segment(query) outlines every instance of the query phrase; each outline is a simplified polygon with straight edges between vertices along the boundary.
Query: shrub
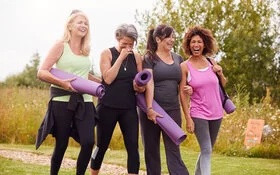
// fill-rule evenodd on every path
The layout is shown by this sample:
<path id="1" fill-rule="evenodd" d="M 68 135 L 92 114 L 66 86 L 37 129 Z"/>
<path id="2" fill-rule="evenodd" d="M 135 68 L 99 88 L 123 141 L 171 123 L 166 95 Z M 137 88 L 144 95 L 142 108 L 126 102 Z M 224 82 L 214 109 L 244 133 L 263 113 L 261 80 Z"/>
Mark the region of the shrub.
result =
<path id="1" fill-rule="evenodd" d="M 214 149 L 215 152 L 227 155 L 234 156 L 259 157 L 268 158 L 280 158 L 280 144 L 279 140 L 280 136 L 280 109 L 277 107 L 272 105 L 270 99 L 269 91 L 267 92 L 267 96 L 259 103 L 249 104 L 249 93 L 244 90 L 244 88 L 239 88 L 237 91 L 237 95 L 232 99 L 237 107 L 237 110 L 231 114 L 225 114 L 217 140 Z M 0 143 L 29 144 L 35 144 L 35 141 L 38 129 L 46 112 L 49 99 L 49 90 L 43 90 L 31 88 L 0 88 Z M 265 120 L 265 125 L 269 125 L 273 131 L 266 135 L 263 135 L 261 144 L 255 146 L 249 149 L 245 147 L 244 143 L 245 135 L 248 119 L 261 119 Z M 109 146 L 110 149 L 125 149 L 121 132 L 117 124 L 113 136 Z M 195 137 L 195 135 L 188 134 L 187 138 L 181 145 L 182 147 L 186 147 L 195 151 L 199 151 L 199 147 Z M 49 135 L 43 143 L 47 145 L 54 145 L 54 139 Z M 74 146 L 79 145 L 71 138 L 69 145 Z M 141 135 L 139 138 L 139 147 L 142 148 Z M 185 120 L 183 120 L 182 128 L 185 132 Z M 95 105 L 97 100 L 95 97 L 94 101 Z"/>

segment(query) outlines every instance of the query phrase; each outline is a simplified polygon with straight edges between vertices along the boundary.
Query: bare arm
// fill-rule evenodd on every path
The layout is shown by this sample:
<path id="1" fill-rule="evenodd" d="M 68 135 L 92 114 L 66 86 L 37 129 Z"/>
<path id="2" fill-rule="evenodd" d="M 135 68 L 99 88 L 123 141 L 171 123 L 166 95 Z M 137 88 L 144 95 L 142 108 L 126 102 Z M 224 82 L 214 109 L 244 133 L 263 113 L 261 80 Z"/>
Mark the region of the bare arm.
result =
<path id="1" fill-rule="evenodd" d="M 142 61 L 142 56 L 138 53 L 134 53 L 135 55 L 135 57 L 137 65 L 137 71 L 140 72 L 142 71 L 142 66 L 143 68 L 142 64 L 143 60 Z"/>
<path id="2" fill-rule="evenodd" d="M 140 54 L 136 53 L 135 54 L 134 52 L 137 66 L 137 72 L 141 72 L 142 70 L 142 58 Z M 135 79 L 133 82 L 134 90 L 137 92 L 141 93 L 145 91 L 146 87 L 146 85 L 144 86 L 139 86 L 135 83 Z"/>
<path id="3" fill-rule="evenodd" d="M 65 89 L 66 90 L 73 91 L 77 91 L 71 86 L 70 82 L 76 78 L 70 79 L 65 79 L 65 80 L 57 78 L 50 73 L 50 70 L 54 64 L 58 61 L 63 52 L 64 46 L 63 41 L 57 41 L 52 48 L 51 48 L 39 69 L 37 73 L 37 76 L 40 80 L 57 85 Z"/>
<path id="4" fill-rule="evenodd" d="M 147 70 L 151 73 L 151 79 L 147 84 L 146 88 L 145 95 L 146 100 L 147 108 L 151 108 L 152 107 L 152 103 L 154 95 L 154 85 L 153 74 L 152 69 L 144 69 Z"/>
<path id="5" fill-rule="evenodd" d="M 102 82 L 101 78 L 98 77 L 90 73 L 88 75 L 88 79 L 95 82 L 100 83 Z"/>
<path id="6" fill-rule="evenodd" d="M 224 88 L 227 82 L 227 79 L 226 78 L 223 74 L 222 69 L 222 67 L 216 63 L 214 59 L 210 58 L 210 59 L 213 64 L 213 68 L 214 72 L 216 72 L 218 75 L 220 79 L 222 85 Z"/>
<path id="7" fill-rule="evenodd" d="M 118 73 L 120 68 L 123 61 L 127 56 L 127 55 L 131 53 L 132 52 L 127 50 L 129 49 L 122 49 L 120 54 L 119 56 L 113 65 L 112 67 L 111 65 L 112 55 L 110 50 L 108 48 L 101 53 L 100 62 L 100 68 L 102 76 L 103 80 L 104 78 L 105 83 L 109 85 L 110 84 L 114 81 Z"/>
<path id="8" fill-rule="evenodd" d="M 162 117 L 162 115 L 158 113 L 152 108 L 152 104 L 154 97 L 154 86 L 153 73 L 152 69 L 145 69 L 149 71 L 150 71 L 151 75 L 151 79 L 148 83 L 146 87 L 145 95 L 147 107 L 147 113 L 148 119 L 152 120 L 156 125 L 157 121 L 156 123 L 156 117 Z"/>
<path id="9" fill-rule="evenodd" d="M 182 77 L 181 81 L 179 85 L 179 91 L 181 104 L 184 114 L 186 121 L 186 128 L 189 133 L 193 133 L 194 131 L 194 124 L 192 119 L 191 118 L 189 108 L 189 102 L 188 104 L 189 99 L 189 95 L 186 94 L 184 89 L 187 84 L 188 70 L 187 66 L 185 62 L 184 62 L 182 63 L 181 63 Z"/>

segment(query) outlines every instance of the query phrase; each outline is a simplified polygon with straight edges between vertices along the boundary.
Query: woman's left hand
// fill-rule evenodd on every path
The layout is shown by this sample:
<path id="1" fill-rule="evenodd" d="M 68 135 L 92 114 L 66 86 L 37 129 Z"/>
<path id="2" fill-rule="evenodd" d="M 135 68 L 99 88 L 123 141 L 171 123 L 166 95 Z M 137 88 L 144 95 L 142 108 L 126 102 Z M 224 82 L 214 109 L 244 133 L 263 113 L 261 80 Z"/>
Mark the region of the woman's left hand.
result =
<path id="1" fill-rule="evenodd" d="M 135 81 L 134 79 L 133 84 L 134 89 L 136 92 L 143 93 L 146 89 L 146 85 L 144 86 L 138 86 Z"/>
<path id="2" fill-rule="evenodd" d="M 184 87 L 184 93 L 189 96 L 191 96 L 193 92 L 193 88 L 191 86 L 187 85 L 185 86 Z"/>
<path id="3" fill-rule="evenodd" d="M 222 73 L 222 67 L 216 64 L 216 65 L 213 66 L 213 71 L 217 73 L 219 74 L 217 75 L 221 75 Z"/>

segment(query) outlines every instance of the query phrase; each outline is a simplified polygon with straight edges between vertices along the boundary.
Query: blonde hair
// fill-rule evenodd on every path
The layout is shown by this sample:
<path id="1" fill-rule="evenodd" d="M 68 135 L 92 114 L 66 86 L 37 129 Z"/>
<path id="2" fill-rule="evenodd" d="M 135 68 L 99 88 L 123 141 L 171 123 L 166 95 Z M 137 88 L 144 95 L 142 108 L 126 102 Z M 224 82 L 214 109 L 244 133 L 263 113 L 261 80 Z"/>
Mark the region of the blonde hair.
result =
<path id="1" fill-rule="evenodd" d="M 71 38 L 70 28 L 75 18 L 79 16 L 82 16 L 86 18 L 88 25 L 88 31 L 86 35 L 82 38 L 81 45 L 81 51 L 82 55 L 88 56 L 90 53 L 90 27 L 88 18 L 85 13 L 82 12 L 78 10 L 75 10 L 77 11 L 71 13 L 66 22 L 65 27 L 64 34 L 62 39 L 64 42 L 68 42 L 72 39 Z"/>

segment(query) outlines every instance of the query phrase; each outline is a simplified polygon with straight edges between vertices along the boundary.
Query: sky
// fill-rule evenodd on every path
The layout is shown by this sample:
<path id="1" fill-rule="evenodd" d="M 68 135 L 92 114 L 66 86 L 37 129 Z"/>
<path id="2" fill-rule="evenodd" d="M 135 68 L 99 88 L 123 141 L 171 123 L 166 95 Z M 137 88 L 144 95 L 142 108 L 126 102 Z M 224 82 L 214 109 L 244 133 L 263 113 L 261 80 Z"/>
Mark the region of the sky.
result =
<path id="1" fill-rule="evenodd" d="M 135 20 L 136 9 L 141 12 L 152 9 L 156 1 L 157 0 L 70 0 L 0 0 L 0 20 L 1 24 L 0 31 L 0 81 L 4 81 L 7 76 L 17 74 L 22 72 L 27 64 L 29 64 L 34 53 L 38 52 L 41 57 L 41 61 L 45 58 L 49 50 L 58 38 L 59 40 L 63 33 L 65 23 L 67 18 L 73 9 L 79 9 L 86 13 L 89 19 L 89 23 L 91 28 L 91 59 L 94 67 L 97 68 L 97 73 L 99 66 L 99 56 L 102 50 L 116 45 L 116 41 L 114 35 L 115 30 L 117 26 L 123 23 L 128 23 L 136 25 Z"/>

